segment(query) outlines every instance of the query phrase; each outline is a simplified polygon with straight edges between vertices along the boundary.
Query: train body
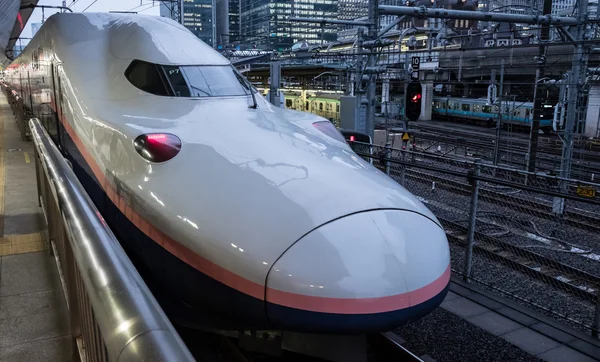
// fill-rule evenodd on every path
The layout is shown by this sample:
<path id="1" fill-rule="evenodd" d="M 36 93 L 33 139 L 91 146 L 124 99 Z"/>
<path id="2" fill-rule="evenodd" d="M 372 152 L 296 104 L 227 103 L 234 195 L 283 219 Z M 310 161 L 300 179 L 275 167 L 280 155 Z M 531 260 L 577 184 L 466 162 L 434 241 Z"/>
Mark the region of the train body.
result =
<path id="1" fill-rule="evenodd" d="M 327 119 L 333 123 L 339 126 L 340 114 L 340 95 L 338 94 L 327 93 L 323 94 L 314 94 L 304 97 L 300 94 L 292 93 L 285 93 L 285 108 L 300 111 L 307 111 Z"/>
<path id="2" fill-rule="evenodd" d="M 432 108 L 432 117 L 470 121 L 481 123 L 488 125 L 495 125 L 499 116 L 499 105 L 489 105 L 486 99 L 478 99 L 451 97 L 433 97 Z M 529 127 L 533 118 L 533 102 L 512 102 L 504 102 L 502 113 L 502 123 Z M 541 107 L 540 128 L 549 130 L 552 126 L 554 111 L 554 107 Z"/>
<path id="3" fill-rule="evenodd" d="M 171 19 L 129 14 L 60 13 L 50 16 L 23 52 L 6 69 L 6 83 L 23 97 L 27 106 L 44 125 L 126 251 L 169 315 L 189 325 L 223 329 L 268 329 L 339 333 L 387 330 L 419 318 L 436 308 L 446 295 L 450 277 L 449 245 L 439 221 L 421 202 L 400 185 L 356 155 L 328 120 L 311 114 L 273 107 L 237 72 L 230 62 Z"/>

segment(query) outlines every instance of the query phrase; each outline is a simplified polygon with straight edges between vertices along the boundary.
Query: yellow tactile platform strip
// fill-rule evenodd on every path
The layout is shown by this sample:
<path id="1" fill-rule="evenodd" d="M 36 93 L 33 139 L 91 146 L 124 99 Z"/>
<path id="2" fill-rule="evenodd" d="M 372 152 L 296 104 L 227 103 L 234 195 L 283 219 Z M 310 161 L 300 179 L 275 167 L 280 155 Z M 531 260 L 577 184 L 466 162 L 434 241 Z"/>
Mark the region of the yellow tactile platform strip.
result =
<path id="1" fill-rule="evenodd" d="M 18 254 L 41 251 L 46 249 L 44 241 L 44 233 L 39 232 L 37 233 L 5 236 L 0 238 L 0 256 L 4 256 Z"/>

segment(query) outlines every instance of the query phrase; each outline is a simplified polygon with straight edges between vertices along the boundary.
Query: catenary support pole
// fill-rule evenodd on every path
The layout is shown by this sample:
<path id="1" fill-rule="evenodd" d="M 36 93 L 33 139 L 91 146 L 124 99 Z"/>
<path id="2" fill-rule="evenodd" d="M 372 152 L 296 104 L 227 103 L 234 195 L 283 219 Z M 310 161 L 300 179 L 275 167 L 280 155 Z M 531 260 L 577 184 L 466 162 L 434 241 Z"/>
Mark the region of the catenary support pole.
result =
<path id="1" fill-rule="evenodd" d="M 376 98 L 375 94 L 377 74 L 372 74 L 369 75 L 367 86 L 366 127 L 367 133 L 373 140 L 374 134 L 374 122 L 375 104 Z M 369 40 L 376 40 L 378 36 L 378 26 L 379 22 L 378 7 L 378 0 L 369 0 L 368 7 L 368 13 L 369 25 L 368 36 Z M 375 48 L 371 48 L 368 57 L 368 67 L 373 68 L 376 64 L 376 57 Z"/>
<path id="2" fill-rule="evenodd" d="M 572 69 L 568 83 L 567 119 L 566 121 L 561 164 L 561 171 L 560 175 L 565 178 L 570 178 L 573 154 L 573 139 L 574 129 L 577 123 L 578 117 L 578 107 L 579 93 L 582 88 L 585 75 L 586 66 L 584 66 L 584 47 L 582 41 L 584 39 L 587 25 L 586 23 L 587 17 L 588 1 L 578 0 L 578 13 L 577 40 L 575 47 L 572 64 Z"/>
<path id="3" fill-rule="evenodd" d="M 502 124 L 503 91 L 504 73 L 505 60 L 502 58 L 501 63 L 500 80 L 499 84 L 498 103 L 498 117 L 496 121 L 496 129 L 494 153 L 494 160 L 493 164 L 497 165 L 499 158 L 499 152 L 500 136 Z"/>
<path id="4" fill-rule="evenodd" d="M 463 279 L 467 282 L 471 275 L 474 242 L 474 237 L 476 225 L 477 207 L 478 201 L 479 183 L 478 178 L 480 174 L 481 166 L 480 161 L 475 161 L 470 181 L 472 186 L 471 199 L 469 215 L 469 220 L 467 240 L 467 244 L 465 254 L 465 261 L 463 274 Z"/>
<path id="5" fill-rule="evenodd" d="M 536 73 L 536 80 L 534 86 L 534 103 L 530 133 L 527 170 L 530 172 L 535 172 L 536 168 L 537 151 L 538 145 L 539 132 L 544 96 L 544 92 L 540 91 L 539 81 L 545 77 L 546 59 L 546 48 L 545 43 L 549 40 L 550 30 L 549 24 L 542 24 L 540 35 L 540 43 L 543 45 L 539 47 L 537 62 L 538 66 Z M 552 8 L 552 0 L 544 0 L 543 7 L 543 15 L 550 15 Z"/>

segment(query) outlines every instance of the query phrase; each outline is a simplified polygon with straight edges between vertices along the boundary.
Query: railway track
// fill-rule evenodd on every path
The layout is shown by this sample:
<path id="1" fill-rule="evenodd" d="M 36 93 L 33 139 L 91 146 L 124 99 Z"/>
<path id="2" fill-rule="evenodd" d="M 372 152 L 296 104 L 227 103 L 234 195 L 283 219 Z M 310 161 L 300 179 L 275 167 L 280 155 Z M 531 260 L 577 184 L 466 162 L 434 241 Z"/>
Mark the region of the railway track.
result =
<path id="1" fill-rule="evenodd" d="M 536 216 L 543 217 L 548 220 L 557 220 L 557 216 L 552 210 L 552 205 L 545 204 L 534 200 L 501 193 L 481 187 L 479 188 L 479 199 L 504 207 L 509 206 L 518 210 L 526 207 L 535 210 Z M 472 194 L 471 186 L 467 183 L 449 179 L 426 172 L 413 170 L 407 170 L 404 176 L 412 181 L 425 184 L 436 183 L 436 188 L 452 192 L 456 194 L 467 196 Z M 560 223 L 584 230 L 595 232 L 600 232 L 600 218 L 591 215 L 591 213 L 574 212 L 567 209 L 560 219 Z M 395 176 L 399 176 L 398 171 Z"/>
<path id="2" fill-rule="evenodd" d="M 414 125 L 411 134 L 415 136 L 417 146 L 417 150 L 428 153 L 437 153 L 431 150 L 443 145 L 444 149 L 437 152 L 444 156 L 454 154 L 458 157 L 471 158 L 479 158 L 491 161 L 494 157 L 494 147 L 495 137 L 478 132 L 468 132 L 440 127 Z M 600 173 L 600 153 L 581 148 L 575 150 L 571 172 L 571 178 L 594 181 Z M 503 138 L 499 145 L 499 157 L 501 163 L 522 169 L 526 169 L 528 161 L 528 140 L 516 138 Z M 538 172 L 544 172 L 550 175 L 560 175 L 562 152 L 562 146 L 547 141 L 545 145 L 541 142 L 538 148 L 536 167 Z"/>
<path id="3" fill-rule="evenodd" d="M 565 291 L 581 296 L 592 303 L 596 300 L 600 287 L 600 277 L 570 266 L 540 254 L 478 231 L 474 232 L 474 251 L 544 282 L 554 285 Z M 436 188 L 443 189 L 463 195 L 471 195 L 470 185 L 432 175 L 418 171 L 411 170 L 405 172 L 404 177 L 409 178 L 414 181 L 428 184 L 435 180 Z M 462 246 L 466 246 L 468 234 L 468 227 L 459 223 L 436 215 L 444 227 L 450 241 Z M 480 188 L 479 197 L 488 201 L 499 203 L 503 206 L 508 205 L 523 207 L 523 199 L 486 190 Z M 600 231 L 600 219 L 587 216 L 592 222 L 583 225 L 581 221 L 566 218 L 565 221 L 577 227 L 584 227 L 589 230 Z M 423 199 L 424 202 L 457 215 L 466 213 L 465 211 L 436 201 Z M 399 178 L 399 173 L 392 171 L 392 177 Z M 538 202 L 539 207 L 535 212 L 540 212 L 541 207 L 546 207 Z M 550 218 L 551 210 L 544 213 Z M 583 215 L 577 214 L 580 219 Z"/>
<path id="4" fill-rule="evenodd" d="M 483 148 L 489 150 L 494 150 L 495 135 L 488 134 L 481 132 L 471 132 L 465 129 L 459 130 L 430 125 L 417 125 L 411 126 L 416 130 L 413 134 L 422 138 L 429 139 L 433 138 L 449 143 L 456 143 L 456 140 L 464 140 L 468 146 Z M 510 152 L 517 152 L 523 154 L 528 153 L 529 143 L 529 138 L 525 139 L 520 137 L 502 137 L 500 144 L 501 151 Z M 545 142 L 538 142 L 538 154 L 557 157 L 562 157 L 562 143 L 553 142 L 550 138 Z M 580 144 L 579 148 L 574 148 L 574 160 L 586 160 L 583 162 L 600 163 L 600 152 L 592 150 L 584 149 Z"/>
<path id="5" fill-rule="evenodd" d="M 348 352 L 341 352 L 338 357 L 325 358 L 313 357 L 301 353 L 279 349 L 277 345 L 277 337 L 279 332 L 273 331 L 261 334 L 270 336 L 266 339 L 258 341 L 254 348 L 246 349 L 247 345 L 239 341 L 239 337 L 234 334 L 224 332 L 214 333 L 190 329 L 179 326 L 178 332 L 197 360 L 208 360 L 216 362 L 323 362 L 331 361 L 347 362 Z M 423 360 L 404 346 L 404 340 L 395 333 L 391 332 L 375 333 L 365 335 L 367 350 L 350 361 L 371 362 L 423 362 Z M 337 355 L 337 348 L 346 348 L 347 346 L 337 344 L 324 354 L 331 355 Z M 326 345 L 322 343 L 314 349 L 314 353 L 321 350 Z M 260 351 L 264 349 L 271 352 Z"/>
<path id="6" fill-rule="evenodd" d="M 588 301 L 593 303 L 600 288 L 600 277 L 588 273 L 531 251 L 476 231 L 474 237 L 475 242 L 473 250 L 478 253 L 538 279 L 578 296 L 584 296 Z M 449 240 L 457 244 L 466 246 L 468 231 L 467 227 L 443 218 L 438 218 L 444 227 Z"/>

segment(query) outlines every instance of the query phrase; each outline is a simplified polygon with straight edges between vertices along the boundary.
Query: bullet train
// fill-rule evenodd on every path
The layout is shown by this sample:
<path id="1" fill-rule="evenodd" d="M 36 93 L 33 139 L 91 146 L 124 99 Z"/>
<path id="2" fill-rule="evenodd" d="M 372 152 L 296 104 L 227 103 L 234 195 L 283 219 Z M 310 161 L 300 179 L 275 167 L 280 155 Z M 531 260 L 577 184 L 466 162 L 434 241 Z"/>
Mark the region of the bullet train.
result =
<path id="1" fill-rule="evenodd" d="M 266 329 L 331 333 L 362 333 L 388 330 L 419 318 L 434 310 L 446 295 L 450 277 L 449 243 L 438 219 L 412 194 L 356 155 L 329 121 L 317 115 L 272 107 L 226 59 L 171 19 L 129 14 L 61 13 L 49 17 L 21 55 L 8 66 L 5 80 L 9 87 L 21 94 L 31 112 L 40 119 L 136 266 L 158 295 L 168 296 L 166 304 L 191 324 L 234 330 Z"/>

